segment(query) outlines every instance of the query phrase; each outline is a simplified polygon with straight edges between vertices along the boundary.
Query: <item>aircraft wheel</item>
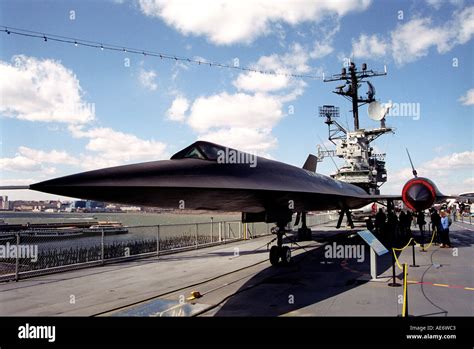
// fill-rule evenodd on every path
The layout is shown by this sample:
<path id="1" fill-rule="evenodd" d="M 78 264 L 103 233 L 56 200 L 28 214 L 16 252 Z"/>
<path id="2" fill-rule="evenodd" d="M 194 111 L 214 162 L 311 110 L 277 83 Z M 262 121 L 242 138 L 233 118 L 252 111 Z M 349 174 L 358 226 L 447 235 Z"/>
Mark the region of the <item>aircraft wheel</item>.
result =
<path id="1" fill-rule="evenodd" d="M 298 241 L 308 241 L 312 240 L 312 232 L 310 228 L 299 228 L 298 231 Z"/>
<path id="2" fill-rule="evenodd" d="M 297 235 L 298 239 L 298 241 L 304 241 L 305 239 L 305 233 L 303 229 L 301 228 L 299 228 L 298 231 Z"/>
<path id="3" fill-rule="evenodd" d="M 279 261 L 280 256 L 279 249 L 277 246 L 272 246 L 270 250 L 270 263 L 273 265 L 277 265 Z"/>
<path id="4" fill-rule="evenodd" d="M 287 246 L 283 246 L 281 249 L 281 256 L 282 264 L 287 265 L 291 262 L 291 251 L 289 247 Z"/>
<path id="5" fill-rule="evenodd" d="M 306 239 L 307 241 L 311 241 L 312 239 L 312 230 L 309 228 L 307 228 L 306 233 Z"/>

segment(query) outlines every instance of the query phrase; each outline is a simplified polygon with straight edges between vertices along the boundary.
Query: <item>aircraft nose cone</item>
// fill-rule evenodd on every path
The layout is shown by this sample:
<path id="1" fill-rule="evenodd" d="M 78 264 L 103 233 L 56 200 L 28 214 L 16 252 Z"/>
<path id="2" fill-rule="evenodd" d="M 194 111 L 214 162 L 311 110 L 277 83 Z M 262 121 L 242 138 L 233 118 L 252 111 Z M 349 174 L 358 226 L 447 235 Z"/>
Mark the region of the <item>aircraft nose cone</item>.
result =
<path id="1" fill-rule="evenodd" d="M 416 184 L 414 185 L 413 185 L 408 189 L 407 194 L 408 198 L 413 202 L 417 202 L 426 201 L 430 199 L 431 195 L 430 191 L 425 185 L 421 184 Z"/>
<path id="2" fill-rule="evenodd" d="M 151 188 L 159 186 L 167 186 L 172 178 L 180 171 L 182 166 L 178 163 L 167 160 L 115 167 L 85 172 L 63 177 L 53 179 L 31 185 L 30 189 L 38 191 L 76 198 L 101 201 L 121 201 L 120 199 L 127 196 L 129 191 L 135 189 L 134 197 L 138 192 L 142 194 Z"/>
<path id="3" fill-rule="evenodd" d="M 408 207 L 414 210 L 419 211 L 424 210 L 432 206 L 433 202 L 434 204 L 435 197 L 433 193 L 433 188 L 431 188 L 429 184 L 422 181 L 414 181 L 406 184 L 402 196 L 405 203 Z"/>
<path id="4" fill-rule="evenodd" d="M 32 190 L 79 199 L 138 206 L 144 206 L 180 208 L 181 203 L 185 202 L 185 208 L 214 208 L 209 192 L 199 191 L 199 185 L 211 186 L 214 181 L 213 170 L 214 163 L 195 159 L 181 159 L 179 160 L 167 160 L 135 164 L 90 171 L 53 179 L 31 185 Z"/>

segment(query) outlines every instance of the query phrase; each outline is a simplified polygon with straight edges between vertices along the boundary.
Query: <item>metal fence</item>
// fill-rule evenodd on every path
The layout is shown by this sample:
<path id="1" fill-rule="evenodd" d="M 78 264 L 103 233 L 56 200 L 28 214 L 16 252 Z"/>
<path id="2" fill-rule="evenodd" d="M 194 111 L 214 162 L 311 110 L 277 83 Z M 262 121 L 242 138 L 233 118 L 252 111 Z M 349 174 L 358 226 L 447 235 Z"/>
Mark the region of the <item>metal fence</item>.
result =
<path id="1" fill-rule="evenodd" d="M 0 237 L 0 281 L 17 280 L 34 276 L 79 268 L 87 267 L 136 258 L 155 256 L 223 244 L 243 239 L 250 239 L 269 234 L 274 224 L 260 223 L 242 223 L 238 221 L 221 221 L 211 222 L 142 226 L 128 226 L 123 230 L 118 232 L 110 229 L 102 229 L 93 233 L 89 231 L 77 236 L 62 233 L 54 236 L 49 233 L 29 230 Z M 308 226 L 322 224 L 335 219 L 336 215 L 332 212 L 308 216 Z"/>
<path id="2" fill-rule="evenodd" d="M 467 214 L 469 215 L 465 214 L 461 214 L 459 218 L 459 221 L 465 223 L 473 224 L 473 218 L 471 213 Z"/>

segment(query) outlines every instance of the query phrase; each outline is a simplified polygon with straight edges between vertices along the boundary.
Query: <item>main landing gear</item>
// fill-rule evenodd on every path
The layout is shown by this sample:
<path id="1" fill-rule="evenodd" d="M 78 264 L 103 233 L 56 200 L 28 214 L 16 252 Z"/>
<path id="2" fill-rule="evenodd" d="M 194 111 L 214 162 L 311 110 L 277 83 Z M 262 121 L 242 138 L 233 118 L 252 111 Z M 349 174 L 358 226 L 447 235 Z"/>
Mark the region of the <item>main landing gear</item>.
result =
<path id="1" fill-rule="evenodd" d="M 286 232 L 285 228 L 288 222 L 278 222 L 276 228 L 271 232 L 277 235 L 276 239 L 277 241 L 277 245 L 272 246 L 270 250 L 270 263 L 273 265 L 278 265 L 281 260 L 281 265 L 288 265 L 291 261 L 291 249 L 287 246 L 283 246 L 283 236 Z"/>
<path id="2" fill-rule="evenodd" d="M 306 218 L 307 213 L 302 211 L 301 216 L 302 224 L 301 228 L 298 229 L 298 241 L 308 241 L 312 240 L 312 233 L 311 229 L 307 227 Z M 299 221 L 299 219 L 298 218 L 296 223 L 295 221 L 295 225 L 298 225 Z"/>

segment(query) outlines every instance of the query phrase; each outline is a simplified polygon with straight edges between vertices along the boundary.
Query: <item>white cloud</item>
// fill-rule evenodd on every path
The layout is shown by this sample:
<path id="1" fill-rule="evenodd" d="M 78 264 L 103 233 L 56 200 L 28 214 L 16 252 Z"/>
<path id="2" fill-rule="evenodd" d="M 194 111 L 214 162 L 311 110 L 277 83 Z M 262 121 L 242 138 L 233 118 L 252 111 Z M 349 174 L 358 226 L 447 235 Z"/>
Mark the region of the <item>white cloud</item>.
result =
<path id="1" fill-rule="evenodd" d="M 379 58 L 385 56 L 388 50 L 388 45 L 385 40 L 377 35 L 371 35 L 361 34 L 357 40 L 352 39 L 352 55 L 356 58 Z"/>
<path id="2" fill-rule="evenodd" d="M 391 33 L 393 54 L 395 61 L 399 64 L 411 62 L 416 60 L 428 54 L 429 50 L 432 46 L 436 46 L 439 53 L 444 53 L 448 51 L 451 44 L 449 41 L 450 39 L 450 32 L 441 27 L 436 27 L 431 24 L 431 20 L 428 18 L 421 18 L 419 19 L 414 19 L 403 25 L 400 25 L 396 30 Z"/>
<path id="3" fill-rule="evenodd" d="M 171 107 L 168 109 L 167 113 L 167 117 L 169 120 L 176 121 L 180 122 L 185 120 L 186 116 L 187 115 L 185 115 L 189 108 L 189 102 L 186 98 L 181 96 L 177 96 L 172 103 Z"/>
<path id="4" fill-rule="evenodd" d="M 134 162 L 159 160 L 165 158 L 169 155 L 166 150 L 166 144 L 153 140 L 145 140 L 131 134 L 117 131 L 110 128 L 95 128 L 84 130 L 82 126 L 74 125 L 70 125 L 69 129 L 73 137 L 88 139 L 84 152 L 80 153 L 75 157 L 64 151 L 53 150 L 47 151 L 20 146 L 14 157 L 6 158 L 0 158 L 0 167 L 5 171 L 12 172 L 26 172 L 30 173 L 34 172 L 44 175 L 51 175 L 56 172 L 56 168 L 50 166 L 51 164 L 60 165 L 67 165 L 89 170 L 94 169 L 121 165 Z"/>
<path id="5" fill-rule="evenodd" d="M 465 2 L 462 0 L 426 0 L 427 4 L 428 4 L 433 7 L 437 10 L 440 9 L 443 4 L 447 4 L 447 3 L 451 4 L 455 6 L 460 6 Z"/>
<path id="6" fill-rule="evenodd" d="M 328 21 L 330 22 L 325 26 L 321 26 L 317 29 L 320 31 L 321 39 L 315 41 L 313 49 L 310 53 L 310 57 L 313 59 L 319 59 L 324 57 L 330 54 L 334 51 L 333 43 L 334 37 L 340 29 L 340 24 L 337 18 L 335 22 Z"/>
<path id="7" fill-rule="evenodd" d="M 474 151 L 466 151 L 459 153 L 453 153 L 449 155 L 441 157 L 436 158 L 423 164 L 422 167 L 423 170 L 432 171 L 444 171 L 451 170 L 466 169 L 473 168 L 474 160 Z"/>
<path id="8" fill-rule="evenodd" d="M 192 34 L 206 37 L 212 42 L 218 44 L 249 43 L 261 35 L 265 35 L 277 29 L 279 22 L 295 25 L 307 21 L 318 22 L 330 15 L 343 16 L 350 12 L 365 10 L 370 4 L 371 0 L 347 0 L 333 1 L 329 0 L 311 1 L 284 1 L 260 0 L 251 2 L 230 0 L 191 1 L 181 0 L 176 1 L 156 0 L 139 0 L 139 5 L 143 13 L 148 16 L 161 18 L 166 24 L 173 27 L 185 35 Z"/>
<path id="9" fill-rule="evenodd" d="M 82 98 L 82 90 L 78 80 L 72 71 L 63 66 L 59 61 L 48 59 L 42 60 L 22 55 L 12 57 L 12 63 L 0 61 L 0 112 L 3 116 L 32 121 L 55 122 L 60 122 L 72 124 L 83 124 L 94 120 L 94 106 L 86 103 Z"/>
<path id="10" fill-rule="evenodd" d="M 474 105 L 474 89 L 469 89 L 466 93 L 466 94 L 460 97 L 459 100 L 462 104 L 467 106 L 472 105 Z"/>
<path id="11" fill-rule="evenodd" d="M 8 158 L 0 158 L 0 166 L 2 169 L 2 171 L 9 172 L 23 172 L 30 173 L 34 172 L 45 175 L 51 175 L 57 172 L 55 167 L 45 166 L 41 162 L 34 159 L 29 158 L 25 156 L 16 154 L 14 157 Z"/>
<path id="12" fill-rule="evenodd" d="M 243 74 L 239 74 L 236 80 L 233 82 L 234 86 L 240 90 L 244 90 L 252 92 L 268 92 L 277 91 L 285 88 L 288 86 L 290 79 L 289 77 L 282 75 L 274 75 L 264 74 L 257 72 L 248 72 Z"/>
<path id="13" fill-rule="evenodd" d="M 58 150 L 46 151 L 38 150 L 22 146 L 20 146 L 18 150 L 19 154 L 29 159 L 31 159 L 37 162 L 43 163 L 62 164 L 72 165 L 76 165 L 80 162 L 78 160 L 64 151 L 56 151 Z"/>
<path id="14" fill-rule="evenodd" d="M 454 40 L 455 40 L 454 44 L 463 44 L 469 41 L 474 34 L 474 6 L 466 8 L 457 14 L 454 19 L 452 23 L 452 29 L 456 35 Z"/>
<path id="15" fill-rule="evenodd" d="M 316 41 L 313 50 L 310 54 L 311 58 L 316 59 L 322 58 L 330 54 L 334 51 L 334 49 L 331 44 L 330 44 L 326 42 Z"/>
<path id="16" fill-rule="evenodd" d="M 268 151 L 276 146 L 277 140 L 271 133 L 272 129 L 281 119 L 284 115 L 282 108 L 282 102 L 280 97 L 261 93 L 251 94 L 240 93 L 230 94 L 224 92 L 208 97 L 201 97 L 195 100 L 191 108 L 187 122 L 195 131 L 199 132 L 198 138 L 246 151 L 254 152 L 268 157 Z"/>
<path id="17" fill-rule="evenodd" d="M 251 95 L 243 93 L 229 94 L 226 91 L 219 94 L 206 97 L 200 97 L 194 101 L 188 121 L 188 124 L 194 129 L 200 132 L 215 128 L 238 128 L 251 126 L 253 128 L 271 128 L 283 117 L 281 101 L 275 97 L 263 94 L 259 94 Z"/>
<path id="18" fill-rule="evenodd" d="M 280 59 L 280 65 L 285 67 L 290 70 L 294 73 L 301 74 L 309 73 L 311 71 L 311 67 L 308 64 L 309 54 L 307 53 L 302 45 L 298 43 L 294 43 L 291 48 L 290 52 L 284 54 Z M 272 59 L 276 59 L 275 64 L 278 64 L 278 58 L 273 55 Z"/>
<path id="19" fill-rule="evenodd" d="M 140 69 L 139 74 L 139 81 L 143 87 L 152 91 L 155 91 L 158 87 L 158 86 L 155 80 L 157 75 L 155 71 L 154 70 L 150 70 Z"/>
<path id="20" fill-rule="evenodd" d="M 271 134 L 272 130 L 285 115 L 283 108 L 284 103 L 294 100 L 304 92 L 306 83 L 300 79 L 282 75 L 266 74 L 258 72 L 244 72 L 239 74 L 232 84 L 239 90 L 235 93 L 223 92 L 208 96 L 199 97 L 192 102 L 190 108 L 187 102 L 176 98 L 167 113 L 168 120 L 172 116 L 179 121 L 186 120 L 187 125 L 199 134 L 199 139 L 204 139 L 243 150 L 256 152 L 263 155 L 268 156 L 268 151 L 277 145 L 277 139 Z M 309 73 L 312 69 L 308 66 L 309 54 L 300 44 L 294 43 L 286 54 L 274 54 L 260 57 L 258 61 L 251 65 L 251 69 L 270 71 L 285 74 L 293 73 L 298 74 Z"/>
<path id="21" fill-rule="evenodd" d="M 41 163 L 24 156 L 18 155 L 11 158 L 0 158 L 0 166 L 2 169 L 2 171 L 17 171 L 34 172 L 43 170 Z"/>
<path id="22" fill-rule="evenodd" d="M 258 72 L 247 72 L 239 74 L 237 78 L 233 83 L 237 89 L 252 92 L 261 92 L 265 93 L 274 92 L 287 89 L 293 89 L 295 93 L 290 93 L 293 97 L 286 100 L 290 100 L 299 96 L 306 85 L 302 80 L 285 75 L 286 74 L 303 74 L 311 72 L 311 67 L 308 65 L 309 55 L 300 44 L 296 43 L 291 46 L 290 51 L 282 55 L 273 54 L 268 56 L 263 56 L 255 63 L 250 66 Z M 268 74 L 264 74 L 257 71 L 272 71 L 282 75 Z"/>
<path id="23" fill-rule="evenodd" d="M 355 57 L 362 58 L 368 58 L 373 57 L 378 58 L 391 55 L 397 65 L 401 65 L 415 61 L 429 54 L 430 50 L 435 48 L 439 54 L 443 54 L 448 52 L 456 46 L 467 43 L 474 36 L 474 6 L 464 8 L 454 11 L 451 18 L 441 24 L 435 24 L 430 17 L 414 18 L 404 23 L 399 25 L 385 37 L 377 34 L 370 35 L 362 34 L 356 39 L 352 39 L 352 53 Z"/>
<path id="24" fill-rule="evenodd" d="M 474 177 L 471 177 L 466 179 L 462 182 L 465 184 L 466 184 L 472 188 L 474 188 Z"/>
<path id="25" fill-rule="evenodd" d="M 144 161 L 152 161 L 161 159 L 167 157 L 166 144 L 155 140 L 146 140 L 139 138 L 133 134 L 125 133 L 108 128 L 93 128 L 88 130 L 84 130 L 80 127 L 70 127 L 71 134 L 77 138 L 85 138 L 89 140 L 86 146 L 86 150 L 93 152 L 93 155 L 87 154 L 81 154 L 81 166 L 88 169 L 119 165 L 126 163 Z"/>
<path id="26" fill-rule="evenodd" d="M 17 171 L 22 172 L 39 172 L 45 174 L 52 174 L 56 172 L 55 167 L 45 166 L 48 164 L 55 164 L 78 165 L 79 163 L 78 159 L 74 158 L 64 151 L 56 151 L 58 150 L 46 151 L 33 149 L 28 147 L 20 146 L 16 155 L 10 158 L 0 158 L 0 166 L 4 171 L 15 172 Z"/>
<path id="27" fill-rule="evenodd" d="M 391 34 L 392 53 L 394 59 L 397 64 L 402 64 L 412 62 L 426 55 L 432 47 L 436 47 L 438 53 L 445 53 L 451 50 L 455 46 L 468 42 L 474 34 L 474 6 L 465 8 L 461 11 L 456 11 L 451 19 L 443 25 L 437 26 L 433 24 L 430 18 L 415 18 L 404 24 L 398 26 Z"/>
<path id="28" fill-rule="evenodd" d="M 198 139 L 205 140 L 240 150 L 268 157 L 270 157 L 267 152 L 271 149 L 275 148 L 278 142 L 276 138 L 271 133 L 271 129 L 256 129 L 241 127 L 236 127 L 234 128 L 225 128 L 198 135 Z"/>

